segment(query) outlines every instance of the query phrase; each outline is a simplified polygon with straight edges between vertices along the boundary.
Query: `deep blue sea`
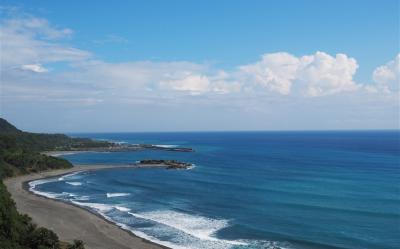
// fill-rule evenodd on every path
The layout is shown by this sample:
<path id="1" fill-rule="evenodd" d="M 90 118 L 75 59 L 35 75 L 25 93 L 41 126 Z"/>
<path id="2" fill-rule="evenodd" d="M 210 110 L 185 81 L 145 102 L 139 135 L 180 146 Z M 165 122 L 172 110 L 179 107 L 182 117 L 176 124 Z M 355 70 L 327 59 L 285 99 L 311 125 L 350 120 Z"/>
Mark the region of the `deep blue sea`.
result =
<path id="1" fill-rule="evenodd" d="M 330 132 L 216 132 L 72 134 L 76 136 L 137 144 L 142 143 L 170 146 L 192 147 L 196 152 L 190 153 L 159 151 L 150 151 L 115 153 L 86 153 L 63 156 L 75 164 L 124 164 L 143 159 L 173 159 L 194 163 L 195 167 L 189 170 L 143 169 L 111 169 L 78 173 L 31 183 L 32 188 L 38 193 L 71 202 L 97 213 L 140 236 L 173 248 L 340 248 L 384 249 L 400 248 L 400 131 L 334 131 Z"/>

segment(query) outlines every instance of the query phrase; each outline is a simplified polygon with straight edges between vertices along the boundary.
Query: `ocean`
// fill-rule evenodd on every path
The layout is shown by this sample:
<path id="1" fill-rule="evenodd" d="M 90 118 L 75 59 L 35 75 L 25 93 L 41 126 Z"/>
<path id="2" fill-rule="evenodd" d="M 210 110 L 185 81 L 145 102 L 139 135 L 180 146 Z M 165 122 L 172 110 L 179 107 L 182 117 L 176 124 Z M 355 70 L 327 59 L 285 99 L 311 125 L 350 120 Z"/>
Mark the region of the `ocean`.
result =
<path id="1" fill-rule="evenodd" d="M 148 151 L 105 153 L 85 153 L 62 156 L 75 164 L 125 164 L 144 159 L 173 159 L 192 163 L 196 166 L 187 170 L 168 170 L 159 168 L 145 169 L 111 169 L 78 173 L 31 182 L 31 189 L 39 194 L 73 203 L 98 214 L 141 237 L 172 248 L 301 248 L 342 248 L 383 249 L 400 248 L 400 131 L 323 131 L 293 132 L 208 132 L 71 134 L 75 136 L 138 144 L 142 143 L 169 146 L 181 146 L 194 148 L 195 152 Z"/>

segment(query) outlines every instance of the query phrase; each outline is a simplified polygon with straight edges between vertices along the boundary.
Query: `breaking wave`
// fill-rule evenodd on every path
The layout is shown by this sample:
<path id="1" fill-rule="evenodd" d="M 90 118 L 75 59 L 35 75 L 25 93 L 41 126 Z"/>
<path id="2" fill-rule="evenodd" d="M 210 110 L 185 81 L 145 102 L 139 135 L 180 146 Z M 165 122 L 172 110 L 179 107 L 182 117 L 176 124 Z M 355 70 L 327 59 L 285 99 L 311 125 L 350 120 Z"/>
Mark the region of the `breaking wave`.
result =
<path id="1" fill-rule="evenodd" d="M 154 146 L 164 148 L 175 148 L 179 146 L 177 145 L 166 145 L 160 144 L 156 144 L 152 146 Z"/>
<path id="2" fill-rule="evenodd" d="M 118 197 L 127 196 L 131 194 L 129 193 L 106 193 L 107 198 Z"/>
<path id="3" fill-rule="evenodd" d="M 74 186 L 80 186 L 83 184 L 80 182 L 64 182 L 67 184 Z"/>

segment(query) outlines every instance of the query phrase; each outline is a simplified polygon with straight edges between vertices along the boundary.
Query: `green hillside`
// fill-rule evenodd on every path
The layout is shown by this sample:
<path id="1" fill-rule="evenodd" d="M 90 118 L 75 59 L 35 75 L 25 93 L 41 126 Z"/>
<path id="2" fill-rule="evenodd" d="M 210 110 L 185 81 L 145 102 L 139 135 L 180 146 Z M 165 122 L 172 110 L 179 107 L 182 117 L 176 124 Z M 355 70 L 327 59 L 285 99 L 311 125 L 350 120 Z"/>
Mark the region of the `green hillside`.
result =
<path id="1" fill-rule="evenodd" d="M 16 145 L 17 146 L 22 149 L 39 152 L 45 151 L 58 150 L 78 150 L 84 148 L 91 148 L 106 147 L 114 145 L 110 142 L 102 141 L 96 141 L 91 139 L 85 138 L 72 138 L 63 134 L 55 134 L 33 133 L 21 131 L 4 119 L 0 117 L 0 136 L 10 138 L 14 140 Z"/>
<path id="2" fill-rule="evenodd" d="M 61 158 L 52 157 L 41 154 L 39 152 L 57 150 L 79 150 L 87 148 L 103 148 L 112 146 L 114 144 L 104 141 L 97 141 L 86 138 L 72 138 L 63 134 L 53 134 L 33 133 L 21 131 L 4 119 L 0 117 L 0 178 L 40 171 L 48 169 L 55 169 L 72 167 L 72 165 L 67 161 Z"/>
<path id="3" fill-rule="evenodd" d="M 6 177 L 52 169 L 68 168 L 73 166 L 67 160 L 48 156 L 38 153 L 42 150 L 50 150 L 55 148 L 59 145 L 68 146 L 71 142 L 75 144 L 75 140 L 64 135 L 35 134 L 21 131 L 4 119 L 0 119 L 0 248 L 5 249 L 57 249 L 61 248 L 74 249 L 83 249 L 82 243 L 78 240 L 72 245 L 60 242 L 57 235 L 53 232 L 45 228 L 38 228 L 31 220 L 29 216 L 19 214 L 16 209 L 15 204 L 2 181 Z"/>
<path id="4" fill-rule="evenodd" d="M 16 133 L 21 132 L 21 131 L 11 124 L 6 120 L 2 118 L 0 118 L 0 132 L 3 133 Z"/>

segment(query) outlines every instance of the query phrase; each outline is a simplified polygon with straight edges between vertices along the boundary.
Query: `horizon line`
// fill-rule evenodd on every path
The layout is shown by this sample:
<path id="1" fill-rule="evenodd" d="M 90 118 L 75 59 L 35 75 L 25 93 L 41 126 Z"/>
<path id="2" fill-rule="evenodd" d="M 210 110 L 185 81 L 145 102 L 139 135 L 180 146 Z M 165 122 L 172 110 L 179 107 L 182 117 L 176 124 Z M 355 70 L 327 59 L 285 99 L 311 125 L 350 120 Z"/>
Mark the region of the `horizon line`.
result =
<path id="1" fill-rule="evenodd" d="M 365 132 L 372 131 L 370 132 L 377 131 L 396 131 L 400 132 L 400 128 L 392 129 L 394 128 L 389 128 L 385 129 L 307 129 L 301 130 L 303 129 L 279 130 L 190 130 L 180 131 L 176 130 L 170 131 L 98 131 L 94 132 L 88 131 L 87 132 L 83 131 L 66 131 L 62 133 L 69 134 L 86 134 L 107 133 L 112 134 L 112 133 L 116 134 L 121 133 L 236 133 L 241 132 L 245 133 L 262 132 Z M 61 133 L 59 132 L 53 132 L 56 133 Z"/>

